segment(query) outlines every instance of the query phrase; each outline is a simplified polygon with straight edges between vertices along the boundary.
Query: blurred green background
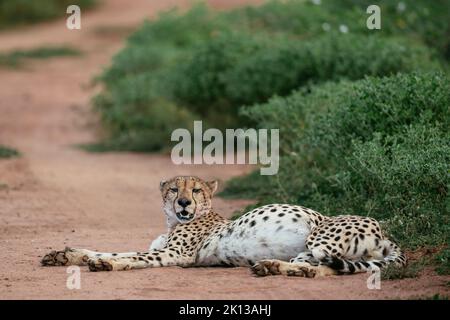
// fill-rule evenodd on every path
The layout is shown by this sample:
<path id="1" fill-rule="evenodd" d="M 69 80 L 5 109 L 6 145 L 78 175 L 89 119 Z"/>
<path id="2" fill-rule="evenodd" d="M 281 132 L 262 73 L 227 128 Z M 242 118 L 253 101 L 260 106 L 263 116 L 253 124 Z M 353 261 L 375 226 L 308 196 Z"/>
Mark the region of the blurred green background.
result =
<path id="1" fill-rule="evenodd" d="M 78 5 L 84 9 L 92 7 L 96 2 L 96 0 L 0 0 L 0 29 L 3 29 L 15 26 L 26 25 L 64 16 L 66 15 L 66 8 L 70 5 Z"/>

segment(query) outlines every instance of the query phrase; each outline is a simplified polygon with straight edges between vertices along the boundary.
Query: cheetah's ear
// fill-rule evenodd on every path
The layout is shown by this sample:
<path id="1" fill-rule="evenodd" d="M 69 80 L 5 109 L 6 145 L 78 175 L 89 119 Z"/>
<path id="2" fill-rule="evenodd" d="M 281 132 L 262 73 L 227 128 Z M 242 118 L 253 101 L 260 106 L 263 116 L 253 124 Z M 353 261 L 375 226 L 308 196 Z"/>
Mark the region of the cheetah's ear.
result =
<path id="1" fill-rule="evenodd" d="M 164 186 L 168 183 L 167 182 L 166 180 L 162 180 L 161 182 L 160 180 L 160 191 L 163 191 Z"/>
<path id="2" fill-rule="evenodd" d="M 216 191 L 218 187 L 218 181 L 216 180 L 212 180 L 214 181 L 210 181 L 206 182 L 207 185 L 211 191 L 211 194 L 214 194 Z"/>

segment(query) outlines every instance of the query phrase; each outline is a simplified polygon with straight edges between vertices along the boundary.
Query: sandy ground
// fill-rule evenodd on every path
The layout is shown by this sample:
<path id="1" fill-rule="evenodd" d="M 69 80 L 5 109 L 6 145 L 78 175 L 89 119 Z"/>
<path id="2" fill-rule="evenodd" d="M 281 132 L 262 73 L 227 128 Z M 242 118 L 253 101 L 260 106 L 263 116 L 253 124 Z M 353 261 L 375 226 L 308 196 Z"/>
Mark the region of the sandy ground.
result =
<path id="1" fill-rule="evenodd" d="M 107 273 L 91 273 L 82 267 L 80 290 L 69 290 L 66 286 L 67 277 L 66 268 L 44 268 L 39 265 L 40 256 L 52 249 L 61 249 L 66 245 L 109 251 L 146 250 L 151 239 L 164 232 L 165 228 L 158 188 L 159 180 L 179 174 L 193 174 L 206 178 L 217 178 L 222 181 L 249 171 L 247 166 L 174 166 L 168 156 L 121 153 L 90 154 L 73 147 L 73 145 L 95 140 L 97 128 L 91 112 L 89 100 L 95 91 L 89 84 L 91 79 L 107 66 L 113 54 L 122 47 L 126 32 L 137 27 L 144 17 L 151 17 L 158 11 L 176 4 L 185 6 L 188 2 L 180 0 L 161 1 L 135 0 L 132 5 L 122 0 L 103 0 L 101 7 L 82 15 L 82 31 L 68 31 L 61 20 L 23 29 L 0 33 L 0 51 L 18 48 L 29 48 L 46 44 L 69 44 L 81 49 L 85 54 L 80 57 L 60 58 L 28 63 L 26 68 L 18 70 L 0 69 L 0 143 L 15 147 L 24 154 L 20 159 L 0 160 L 0 283 L 0 299 L 284 299 L 384 299 L 429 296 L 439 293 L 448 295 L 448 277 L 440 277 L 427 270 L 419 279 L 383 282 L 380 290 L 367 290 L 365 274 L 352 276 L 311 279 L 279 277 L 254 278 L 246 268 L 200 268 L 184 269 L 176 267 Z M 218 198 L 214 201 L 215 208 L 227 216 L 246 205 L 249 201 L 231 201 Z M 219 9 L 256 1 L 230 0 L 209 1 Z"/>

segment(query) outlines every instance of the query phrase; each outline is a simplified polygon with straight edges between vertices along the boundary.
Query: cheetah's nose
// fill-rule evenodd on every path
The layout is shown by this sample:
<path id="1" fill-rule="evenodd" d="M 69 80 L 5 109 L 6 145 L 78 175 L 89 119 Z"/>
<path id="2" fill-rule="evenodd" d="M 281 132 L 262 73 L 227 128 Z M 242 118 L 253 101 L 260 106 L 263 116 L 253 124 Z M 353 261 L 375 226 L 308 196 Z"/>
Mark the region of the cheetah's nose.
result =
<path id="1" fill-rule="evenodd" d="M 181 207 L 185 208 L 191 204 L 192 202 L 189 200 L 185 198 L 181 198 L 179 199 L 178 199 L 177 203 L 178 201 L 178 203 Z"/>

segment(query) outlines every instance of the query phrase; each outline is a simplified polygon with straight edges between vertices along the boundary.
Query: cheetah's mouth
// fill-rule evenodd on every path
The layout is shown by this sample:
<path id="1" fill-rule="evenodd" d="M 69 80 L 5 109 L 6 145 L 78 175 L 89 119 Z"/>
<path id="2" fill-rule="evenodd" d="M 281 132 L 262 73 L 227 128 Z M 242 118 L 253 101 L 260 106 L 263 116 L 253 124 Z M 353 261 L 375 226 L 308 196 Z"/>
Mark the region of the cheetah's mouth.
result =
<path id="1" fill-rule="evenodd" d="M 187 222 L 191 220 L 192 220 L 193 216 L 187 211 L 185 210 L 183 210 L 179 212 L 176 212 L 177 219 L 181 222 Z"/>

